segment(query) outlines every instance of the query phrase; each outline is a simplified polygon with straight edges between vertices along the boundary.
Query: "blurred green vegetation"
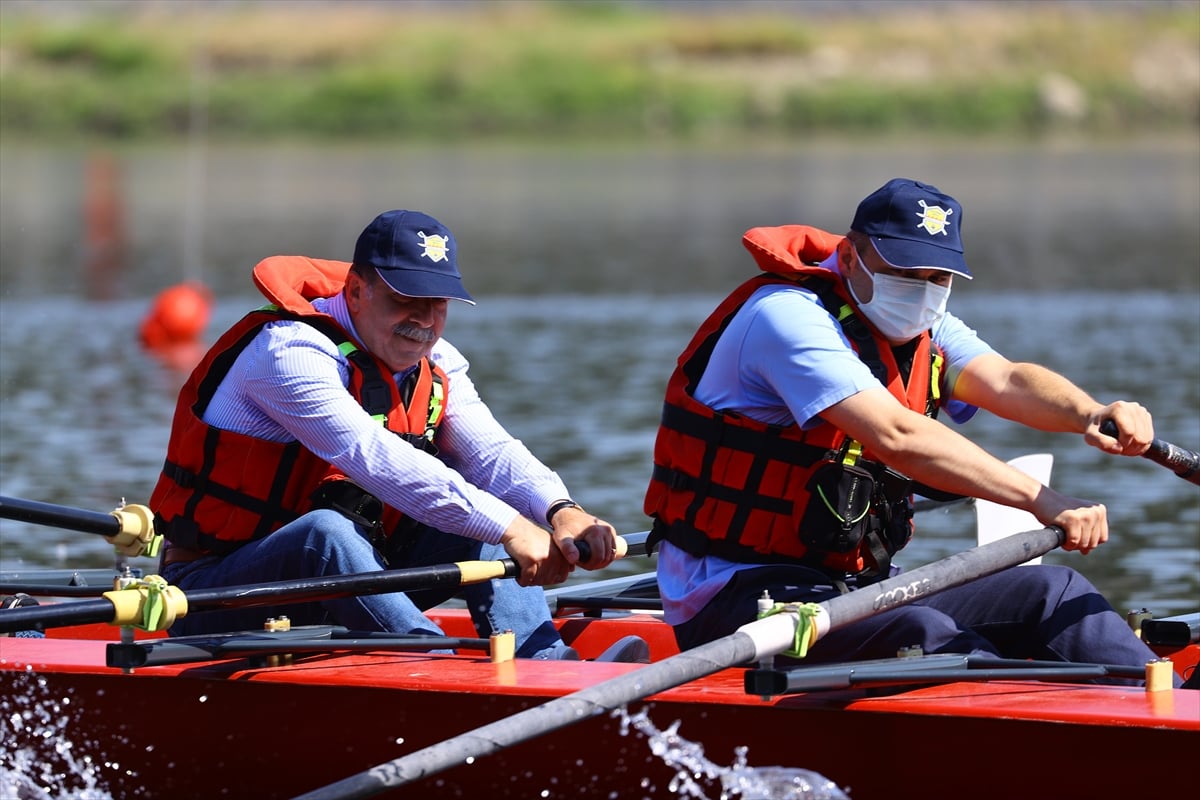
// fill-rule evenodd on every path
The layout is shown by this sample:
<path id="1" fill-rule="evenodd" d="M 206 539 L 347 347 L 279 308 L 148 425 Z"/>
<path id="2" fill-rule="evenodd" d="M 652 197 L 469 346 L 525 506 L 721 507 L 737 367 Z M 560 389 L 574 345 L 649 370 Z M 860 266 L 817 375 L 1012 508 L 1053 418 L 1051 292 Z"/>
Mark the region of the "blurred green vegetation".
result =
<path id="1" fill-rule="evenodd" d="M 210 7 L 192 3 L 72 4 L 70 13 L 47 1 L 0 6 L 0 134 L 57 139 L 144 140 L 185 136 L 199 124 L 213 138 L 464 139 L 483 137 L 590 140 L 729 139 L 748 134 L 785 137 L 803 133 L 911 133 L 957 135 L 1033 135 L 1062 129 L 1106 136 L 1200 128 L 1200 3 L 1082 4 L 1043 2 L 909 4 L 880 2 L 868 13 L 834 13 L 828 5 L 716 6 L 691 14 L 674 7 L 612 2 L 376 3 L 248 3 Z"/>

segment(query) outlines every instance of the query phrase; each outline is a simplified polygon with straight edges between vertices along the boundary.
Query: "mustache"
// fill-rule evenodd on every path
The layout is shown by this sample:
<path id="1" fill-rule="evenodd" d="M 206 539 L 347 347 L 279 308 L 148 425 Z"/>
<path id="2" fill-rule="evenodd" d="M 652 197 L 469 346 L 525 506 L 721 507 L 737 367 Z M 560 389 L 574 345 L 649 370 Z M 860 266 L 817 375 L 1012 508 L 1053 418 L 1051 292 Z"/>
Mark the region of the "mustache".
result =
<path id="1" fill-rule="evenodd" d="M 436 337 L 433 331 L 430 329 L 418 327 L 410 324 L 401 324 L 395 326 L 393 330 L 394 335 L 400 336 L 424 343 L 428 343 L 434 341 Z"/>

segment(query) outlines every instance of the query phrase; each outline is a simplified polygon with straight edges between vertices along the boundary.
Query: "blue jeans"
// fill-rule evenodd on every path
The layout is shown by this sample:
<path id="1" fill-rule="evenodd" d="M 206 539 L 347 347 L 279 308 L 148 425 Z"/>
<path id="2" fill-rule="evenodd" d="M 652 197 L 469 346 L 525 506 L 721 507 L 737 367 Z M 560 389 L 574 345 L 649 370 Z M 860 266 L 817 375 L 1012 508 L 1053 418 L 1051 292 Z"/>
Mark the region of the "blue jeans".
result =
<path id="1" fill-rule="evenodd" d="M 926 654 L 957 653 L 1142 667 L 1158 656 L 1133 633 L 1126 621 L 1081 574 L 1067 567 L 1044 565 L 1014 567 L 848 625 L 825 635 L 812 648 L 803 663 L 815 664 L 895 657 L 900 648 L 919 644 Z M 680 648 L 688 649 L 728 634 L 757 617 L 757 598 L 767 589 L 776 602 L 823 602 L 839 594 L 822 573 L 801 566 L 779 565 L 740 571 L 699 614 L 674 629 Z M 1103 682 L 1127 683 L 1117 678 Z"/>
<path id="2" fill-rule="evenodd" d="M 178 619 L 168 632 L 175 636 L 239 630 L 261 630 L 267 617 L 286 615 L 294 625 L 335 624 L 354 630 L 444 635 L 440 628 L 422 612 L 458 594 L 464 598 L 479 635 L 485 638 L 496 632 L 512 630 L 516 638 L 518 658 L 553 658 L 565 648 L 551 620 L 548 606 L 541 587 L 520 587 L 514 579 L 501 579 L 460 587 L 348 597 L 302 604 L 197 612 Z M 372 572 L 386 568 L 382 558 L 365 536 L 362 528 L 334 510 L 314 510 L 261 540 L 247 543 L 225 557 L 210 556 L 188 563 L 173 564 L 162 569 L 162 577 L 184 591 L 312 577 Z M 468 560 L 494 560 L 507 557 L 503 547 L 423 527 L 401 562 L 389 565 L 393 568 L 428 566 Z"/>

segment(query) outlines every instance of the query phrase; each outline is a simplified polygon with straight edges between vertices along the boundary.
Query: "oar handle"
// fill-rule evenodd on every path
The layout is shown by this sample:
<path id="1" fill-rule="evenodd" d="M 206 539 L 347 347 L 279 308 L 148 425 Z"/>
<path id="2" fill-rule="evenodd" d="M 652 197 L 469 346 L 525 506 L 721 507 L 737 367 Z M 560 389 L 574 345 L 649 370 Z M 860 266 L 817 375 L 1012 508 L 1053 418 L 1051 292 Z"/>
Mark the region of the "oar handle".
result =
<path id="1" fill-rule="evenodd" d="M 628 553 L 629 543 L 625 537 L 618 535 L 616 538 L 615 554 L 614 558 L 619 559 L 624 558 Z M 591 549 L 587 542 L 583 540 L 575 540 L 575 544 L 580 554 L 579 563 L 585 563 L 591 560 Z"/>
<path id="2" fill-rule="evenodd" d="M 129 556 L 156 556 L 161 539 L 155 534 L 153 514 L 145 505 L 124 505 L 108 513 L 97 512 L 48 503 L 5 496 L 0 496 L 0 517 L 86 533 L 102 535 L 122 553 Z"/>
<path id="3" fill-rule="evenodd" d="M 1194 484 L 1200 485 L 1200 453 L 1182 448 L 1157 438 L 1152 440 L 1150 447 L 1141 456 L 1169 469 L 1182 478 Z M 1116 438 L 1119 432 L 1113 420 L 1109 419 L 1100 424 L 1100 432 L 1105 435 Z"/>

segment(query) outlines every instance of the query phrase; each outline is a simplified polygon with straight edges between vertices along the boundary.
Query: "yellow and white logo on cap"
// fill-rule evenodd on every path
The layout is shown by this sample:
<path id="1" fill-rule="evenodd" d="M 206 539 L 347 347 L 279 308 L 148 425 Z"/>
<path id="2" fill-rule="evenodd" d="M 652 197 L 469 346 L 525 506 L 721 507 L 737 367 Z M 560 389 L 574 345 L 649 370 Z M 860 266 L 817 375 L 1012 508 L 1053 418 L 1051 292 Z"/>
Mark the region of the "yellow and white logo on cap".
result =
<path id="1" fill-rule="evenodd" d="M 924 211 L 916 215 L 922 220 L 917 227 L 923 228 L 931 235 L 941 234 L 948 235 L 946 229 L 949 224 L 949 216 L 953 214 L 953 209 L 944 209 L 936 205 L 929 205 L 923 200 L 917 200 Z"/>
<path id="2" fill-rule="evenodd" d="M 428 258 L 432 261 L 436 262 L 444 260 L 448 260 L 448 238 L 441 235 L 426 235 L 422 230 L 417 234 L 421 239 L 424 250 L 421 255 Z"/>

